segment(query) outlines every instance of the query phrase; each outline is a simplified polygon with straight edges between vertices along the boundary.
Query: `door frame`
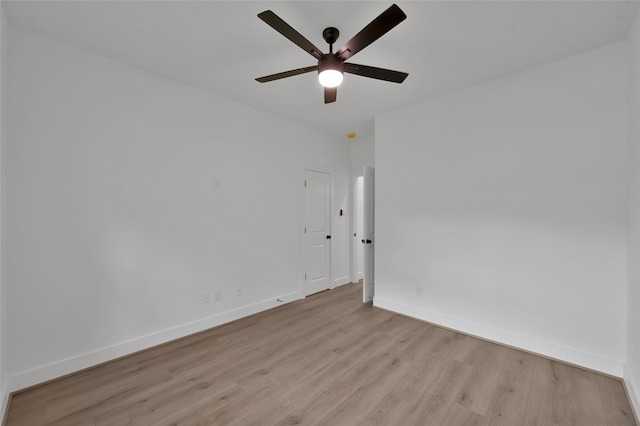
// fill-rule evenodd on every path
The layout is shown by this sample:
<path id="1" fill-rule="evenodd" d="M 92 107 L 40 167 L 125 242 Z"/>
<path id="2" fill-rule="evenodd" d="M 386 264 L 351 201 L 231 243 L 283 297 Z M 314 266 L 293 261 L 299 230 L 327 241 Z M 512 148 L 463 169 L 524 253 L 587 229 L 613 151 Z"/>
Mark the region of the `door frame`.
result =
<path id="1" fill-rule="evenodd" d="M 306 190 L 304 184 L 306 171 L 319 172 L 329 174 L 330 180 L 329 213 L 330 211 L 329 226 L 331 231 L 333 224 L 333 219 L 331 214 L 334 201 L 335 185 L 334 171 L 332 168 L 313 164 L 302 164 L 299 181 L 300 195 L 299 197 L 301 209 L 300 207 L 299 243 L 301 258 L 299 277 L 299 288 L 302 299 L 307 297 L 307 282 L 305 277 L 306 271 L 306 239 L 304 230 L 306 222 Z M 330 240 L 329 256 L 330 282 L 329 290 L 334 288 L 334 280 L 333 276 L 334 272 L 332 259 L 333 255 L 332 244 L 333 240 Z"/>
<path id="2" fill-rule="evenodd" d="M 350 250 L 351 254 L 350 271 L 351 269 L 351 282 L 356 284 L 359 280 L 358 278 L 357 257 L 357 249 L 361 243 L 354 234 L 356 234 L 356 228 L 358 212 L 357 207 L 357 182 L 358 178 L 363 177 L 363 172 L 351 172 L 351 188 L 352 210 L 350 230 L 351 242 Z"/>

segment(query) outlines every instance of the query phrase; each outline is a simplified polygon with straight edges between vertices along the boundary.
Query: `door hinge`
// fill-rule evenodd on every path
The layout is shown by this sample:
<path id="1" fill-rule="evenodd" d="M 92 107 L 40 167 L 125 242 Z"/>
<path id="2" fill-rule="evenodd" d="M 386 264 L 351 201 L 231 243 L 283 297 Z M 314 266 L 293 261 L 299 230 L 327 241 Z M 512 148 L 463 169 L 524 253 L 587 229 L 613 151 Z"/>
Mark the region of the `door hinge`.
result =
<path id="1" fill-rule="evenodd" d="M 305 179 L 304 184 L 305 188 L 307 186 L 307 182 Z"/>
<path id="2" fill-rule="evenodd" d="M 307 279 L 307 274 L 305 274 L 305 282 Z"/>
<path id="3" fill-rule="evenodd" d="M 304 231 L 305 235 L 307 233 L 307 229 L 305 226 Z"/>

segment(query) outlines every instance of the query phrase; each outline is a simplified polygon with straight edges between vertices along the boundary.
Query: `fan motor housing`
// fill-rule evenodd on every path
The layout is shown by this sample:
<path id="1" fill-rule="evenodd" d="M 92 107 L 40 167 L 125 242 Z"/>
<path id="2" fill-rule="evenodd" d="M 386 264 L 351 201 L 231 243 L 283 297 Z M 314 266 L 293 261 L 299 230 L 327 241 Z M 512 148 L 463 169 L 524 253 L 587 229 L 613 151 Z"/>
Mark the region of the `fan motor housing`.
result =
<path id="1" fill-rule="evenodd" d="M 344 74 L 344 62 L 332 54 L 325 54 L 318 62 L 318 75 L 324 71 L 329 69 L 338 71 Z"/>

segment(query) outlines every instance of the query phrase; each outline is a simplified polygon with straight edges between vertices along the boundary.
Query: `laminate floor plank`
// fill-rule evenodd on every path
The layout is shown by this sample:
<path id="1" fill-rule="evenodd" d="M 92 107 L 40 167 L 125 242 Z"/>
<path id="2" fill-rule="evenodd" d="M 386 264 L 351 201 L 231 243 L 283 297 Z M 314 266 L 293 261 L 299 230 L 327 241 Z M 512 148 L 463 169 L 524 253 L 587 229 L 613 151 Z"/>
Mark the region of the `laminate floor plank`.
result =
<path id="1" fill-rule="evenodd" d="M 123 415 L 115 415 L 103 418 L 98 416 L 99 417 L 94 418 L 94 426 L 133 426 L 130 417 L 125 414 Z"/>
<path id="2" fill-rule="evenodd" d="M 605 425 L 606 421 L 596 374 L 582 369 L 540 357 L 536 359 L 536 365 L 524 424 L 531 425 L 548 424 L 561 426 L 566 425 Z"/>
<path id="3" fill-rule="evenodd" d="M 213 410 L 205 416 L 204 420 L 213 424 L 278 424 L 279 419 L 287 414 L 293 408 L 305 403 L 304 397 L 311 395 L 311 400 L 316 400 L 315 392 L 325 384 L 335 380 L 336 370 L 342 372 L 358 364 L 358 358 L 349 356 L 351 352 L 345 352 L 347 362 L 337 362 L 331 355 L 336 356 L 336 352 L 331 349 L 330 353 L 325 352 L 329 357 L 323 358 L 317 362 L 306 363 L 309 359 L 305 359 L 305 364 L 301 367 L 297 362 L 298 370 L 285 377 L 278 383 L 271 382 L 267 388 L 261 387 L 248 387 L 246 392 L 247 398 L 241 401 L 231 401 L 235 405 Z M 366 338 L 369 342 L 364 344 L 374 349 L 381 336 L 375 334 Z M 229 417 L 230 412 L 242 411 L 243 407 L 246 414 L 235 417 Z M 269 395 L 265 399 L 264 395 Z"/>
<path id="4" fill-rule="evenodd" d="M 366 380 L 352 392 L 326 416 L 320 420 L 320 424 L 357 424 L 366 414 L 373 410 L 384 397 L 389 393 L 389 389 L 395 385 L 398 377 L 409 373 L 415 369 L 415 364 L 412 360 L 410 355 L 420 349 L 428 332 L 415 329 L 410 329 L 397 335 L 392 348 L 376 361 L 376 365 L 365 376 Z"/>
<path id="5" fill-rule="evenodd" d="M 442 423 L 438 423 L 436 424 L 442 425 L 446 424 L 451 425 L 455 425 L 476 426 L 480 425 L 483 419 L 481 415 L 465 406 L 463 406 L 458 403 L 453 403 L 448 409 L 441 420 Z M 430 423 L 435 425 L 436 423 Z"/>
<path id="6" fill-rule="evenodd" d="M 244 393 L 236 384 L 231 384 L 221 387 L 216 386 L 212 383 L 201 382 L 193 384 L 195 388 L 182 388 L 180 391 L 169 396 L 169 400 L 161 400 L 146 407 L 146 409 L 137 411 L 136 414 L 131 415 L 132 426 L 147 425 L 174 424 L 180 424 L 184 419 L 198 414 L 209 406 L 215 405 L 218 403 L 223 403 L 232 398 L 241 397 Z"/>
<path id="7" fill-rule="evenodd" d="M 465 383 L 471 375 L 473 371 L 473 367 L 466 363 L 451 358 L 444 366 L 440 373 L 435 380 L 433 386 L 425 391 L 421 398 L 421 409 L 413 413 L 412 417 L 407 419 L 409 424 L 418 425 L 431 425 L 435 426 L 440 425 L 447 424 L 449 420 L 445 417 L 452 405 L 456 404 L 461 390 Z"/>
<path id="8" fill-rule="evenodd" d="M 390 351 L 397 345 L 397 341 L 377 333 L 373 339 L 378 341 L 371 345 L 369 352 L 361 354 L 347 363 L 342 363 L 342 374 L 336 376 L 332 375 L 333 366 L 328 366 L 323 373 L 326 379 L 315 383 L 311 381 L 303 386 L 299 391 L 308 395 L 303 404 L 295 404 L 285 416 L 275 423 L 290 423 L 294 418 L 300 424 L 324 424 L 319 420 L 325 417 L 327 413 L 334 411 L 348 396 L 365 383 L 368 378 L 375 377 L 382 372 L 386 364 L 384 360 L 388 359 Z"/>
<path id="9" fill-rule="evenodd" d="M 503 368 L 500 373 L 495 390 L 492 396 L 491 404 L 484 420 L 484 426 L 505 426 L 520 425 L 524 424 L 525 411 L 528 401 L 537 358 L 536 356 L 520 351 L 505 348 L 507 353 Z"/>
<path id="10" fill-rule="evenodd" d="M 333 345 L 329 345 L 330 351 L 322 352 L 321 362 L 310 362 L 306 360 L 303 368 L 299 369 L 291 379 L 289 383 L 283 382 L 283 386 L 274 399 L 273 404 L 266 414 L 256 406 L 248 416 L 242 419 L 249 424 L 277 424 L 290 422 L 294 419 L 304 419 L 304 414 L 300 407 L 308 407 L 320 402 L 326 393 L 325 389 L 336 385 L 341 378 L 346 376 L 364 360 L 362 354 L 374 354 L 374 349 L 380 348 L 380 339 L 385 338 L 380 333 L 375 331 L 375 322 L 372 328 L 367 328 L 368 332 L 356 336 L 341 337 L 339 342 Z M 346 339 L 353 340 L 346 343 Z"/>
<path id="11" fill-rule="evenodd" d="M 452 357 L 452 355 L 462 343 L 466 337 L 460 334 L 454 334 L 447 330 L 433 326 L 428 329 L 430 336 L 425 339 L 424 345 L 417 356 L 414 370 L 399 377 L 396 383 L 390 392 L 399 399 L 411 405 L 419 404 L 419 398 L 430 389 L 433 389 L 433 383 L 438 376 Z"/>
<path id="12" fill-rule="evenodd" d="M 46 424 L 45 413 L 45 409 L 44 405 L 36 404 L 31 410 L 25 409 L 18 412 L 12 411 L 7 413 L 6 416 L 9 421 L 7 421 L 7 424 L 25 425 L 41 425 Z M 10 406 L 12 405 L 10 402 Z"/>
<path id="13" fill-rule="evenodd" d="M 387 393 L 373 408 L 367 416 L 355 424 L 365 426 L 378 425 L 388 425 L 393 423 L 399 417 L 401 408 L 401 400 L 391 393 Z"/>
<path id="14" fill-rule="evenodd" d="M 162 383 L 166 383 L 171 380 L 172 376 L 166 371 L 147 370 L 138 374 L 115 381 L 108 382 L 101 386 L 85 390 L 81 393 L 67 395 L 63 398 L 55 398 L 49 401 L 46 407 L 45 413 L 45 417 L 50 420 L 57 420 L 69 415 L 69 413 L 80 415 L 83 413 L 87 413 L 99 414 L 101 407 L 107 407 L 121 400 L 128 400 L 134 395 L 142 389 L 153 389 L 157 392 L 157 387 Z M 100 405 L 96 406 L 96 401 L 100 401 Z"/>
<path id="15" fill-rule="evenodd" d="M 629 406 L 627 402 L 627 397 L 621 381 L 598 375 L 597 378 L 600 390 L 607 423 L 608 426 L 626 426 L 635 424 L 633 412 L 629 411 Z"/>
<path id="16" fill-rule="evenodd" d="M 472 348 L 471 354 L 463 359 L 456 358 L 474 367 L 470 376 L 464 384 L 457 399 L 458 404 L 483 416 L 487 413 L 491 402 L 495 393 L 500 373 L 504 370 L 504 364 L 508 353 L 508 349 L 502 346 L 496 345 L 489 345 L 479 339 L 470 337 L 464 341 L 466 346 Z"/>
<path id="17" fill-rule="evenodd" d="M 12 395 L 6 417 L 6 426 L 153 426 L 176 425 L 194 426 L 219 425 L 346 425 L 495 426 L 534 425 L 539 426 L 590 425 L 624 426 L 637 424 L 620 380 L 477 339 L 361 303 L 362 285 L 347 285 L 328 291 L 64 377 Z"/>

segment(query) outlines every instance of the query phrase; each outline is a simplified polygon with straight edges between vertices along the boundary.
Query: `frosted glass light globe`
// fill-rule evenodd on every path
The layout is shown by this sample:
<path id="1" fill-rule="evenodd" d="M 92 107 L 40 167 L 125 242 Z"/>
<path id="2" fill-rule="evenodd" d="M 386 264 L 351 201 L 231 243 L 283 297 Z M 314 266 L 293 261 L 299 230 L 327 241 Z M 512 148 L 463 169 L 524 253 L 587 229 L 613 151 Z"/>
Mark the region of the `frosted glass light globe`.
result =
<path id="1" fill-rule="evenodd" d="M 321 85 L 328 88 L 333 88 L 339 86 L 343 80 L 343 73 L 336 70 L 329 69 L 321 72 L 318 77 Z"/>

